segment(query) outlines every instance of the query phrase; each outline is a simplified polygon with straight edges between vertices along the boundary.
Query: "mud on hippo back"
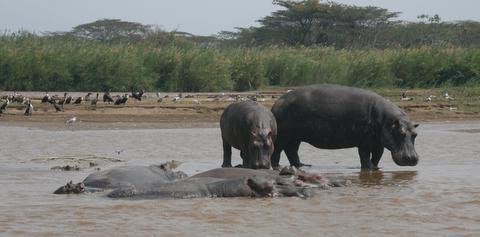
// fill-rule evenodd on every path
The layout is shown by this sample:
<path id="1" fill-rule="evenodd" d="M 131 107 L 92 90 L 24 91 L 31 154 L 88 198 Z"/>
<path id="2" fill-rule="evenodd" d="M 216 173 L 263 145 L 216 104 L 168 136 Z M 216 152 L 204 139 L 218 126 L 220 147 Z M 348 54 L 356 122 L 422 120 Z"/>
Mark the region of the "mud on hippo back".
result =
<path id="1" fill-rule="evenodd" d="M 419 125 L 411 122 L 406 113 L 389 101 L 374 93 L 361 89 L 336 85 L 322 84 L 302 87 L 287 93 L 277 100 L 272 109 L 278 128 L 278 135 L 275 145 L 275 150 L 272 156 L 272 166 L 278 166 L 281 152 L 285 151 L 291 165 L 298 167 L 304 164 L 299 161 L 298 150 L 301 142 L 307 142 L 318 148 L 327 149 L 337 149 L 357 147 L 360 158 L 362 169 L 368 169 L 377 168 L 385 148 L 389 149 L 395 164 L 402 166 L 415 166 L 418 161 L 418 155 L 415 150 L 414 145 L 417 134 L 414 129 Z"/>
<path id="2" fill-rule="evenodd" d="M 272 113 L 264 106 L 253 101 L 245 101 L 229 105 L 224 111 L 220 120 L 220 124 L 224 155 L 222 167 L 232 167 L 231 162 L 232 146 L 240 150 L 240 155 L 243 160 L 242 167 L 256 169 L 269 169 L 271 166 L 270 159 L 274 149 L 274 144 L 277 134 L 277 127 L 275 119 Z"/>

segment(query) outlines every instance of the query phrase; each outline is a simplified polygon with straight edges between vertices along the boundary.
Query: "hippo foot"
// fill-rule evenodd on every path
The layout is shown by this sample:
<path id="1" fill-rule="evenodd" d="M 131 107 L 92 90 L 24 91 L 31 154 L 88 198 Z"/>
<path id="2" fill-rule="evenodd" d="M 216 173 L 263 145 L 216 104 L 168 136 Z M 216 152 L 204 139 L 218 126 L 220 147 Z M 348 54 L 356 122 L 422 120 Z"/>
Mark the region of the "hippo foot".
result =
<path id="1" fill-rule="evenodd" d="M 312 167 L 312 165 L 310 164 L 301 163 L 300 161 L 299 166 L 300 167 Z"/>
<path id="2" fill-rule="evenodd" d="M 85 192 L 85 186 L 82 182 L 75 184 L 71 181 L 65 185 L 61 187 L 54 192 L 54 194 L 77 194 Z"/>

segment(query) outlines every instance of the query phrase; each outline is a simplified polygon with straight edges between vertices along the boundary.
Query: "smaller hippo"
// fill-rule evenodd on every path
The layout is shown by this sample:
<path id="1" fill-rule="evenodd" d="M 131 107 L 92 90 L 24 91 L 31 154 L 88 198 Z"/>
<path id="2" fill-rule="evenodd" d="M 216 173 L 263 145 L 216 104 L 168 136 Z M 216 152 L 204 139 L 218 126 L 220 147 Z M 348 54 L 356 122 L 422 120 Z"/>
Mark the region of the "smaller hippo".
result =
<path id="1" fill-rule="evenodd" d="M 229 105 L 224 111 L 221 117 L 220 122 L 221 133 L 223 144 L 223 151 L 224 151 L 222 167 L 232 167 L 231 162 L 232 146 L 240 150 L 240 155 L 243 160 L 242 168 L 263 169 L 270 169 L 271 166 L 270 159 L 274 149 L 274 144 L 277 134 L 277 125 L 272 112 L 262 105 L 253 101 L 244 101 Z"/>

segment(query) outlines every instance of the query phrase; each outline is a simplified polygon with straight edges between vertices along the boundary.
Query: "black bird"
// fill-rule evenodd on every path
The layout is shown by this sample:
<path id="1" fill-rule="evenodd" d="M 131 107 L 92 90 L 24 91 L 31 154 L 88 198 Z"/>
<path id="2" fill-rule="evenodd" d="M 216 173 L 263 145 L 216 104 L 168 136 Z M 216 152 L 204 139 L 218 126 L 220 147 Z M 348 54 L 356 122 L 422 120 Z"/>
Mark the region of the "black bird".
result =
<path id="1" fill-rule="evenodd" d="M 45 103 L 50 101 L 51 100 L 51 96 L 47 93 L 49 92 L 46 92 L 46 95 L 42 98 L 41 103 Z"/>
<path id="2" fill-rule="evenodd" d="M 0 106 L 0 114 L 5 112 L 10 102 L 9 98 L 7 97 L 6 101 Z"/>
<path id="3" fill-rule="evenodd" d="M 31 116 L 33 112 L 33 106 L 29 98 L 27 101 L 27 105 L 26 109 L 24 113 L 25 116 Z"/>
<path id="4" fill-rule="evenodd" d="M 75 104 L 81 104 L 81 103 L 83 99 L 83 97 L 79 97 L 72 103 Z"/>
<path id="5" fill-rule="evenodd" d="M 143 89 L 142 89 L 138 92 L 134 92 L 132 87 L 132 97 L 140 101 L 141 101 L 142 97 L 144 93 Z"/>
<path id="6" fill-rule="evenodd" d="M 95 108 L 98 101 L 99 93 L 97 93 L 96 96 L 96 98 L 92 100 L 91 101 L 91 106 L 95 106 Z"/>
<path id="7" fill-rule="evenodd" d="M 103 101 L 104 103 L 106 102 L 111 103 L 109 102 L 114 102 L 114 101 L 109 92 L 108 91 L 104 93 L 103 97 Z"/>
<path id="8" fill-rule="evenodd" d="M 125 105 L 129 97 L 129 96 L 130 95 L 126 94 L 123 96 L 119 96 L 115 102 L 114 105 L 119 105 L 123 104 Z"/>
<path id="9" fill-rule="evenodd" d="M 71 95 L 70 97 L 69 95 L 66 99 L 65 104 L 70 104 L 72 99 Z"/>

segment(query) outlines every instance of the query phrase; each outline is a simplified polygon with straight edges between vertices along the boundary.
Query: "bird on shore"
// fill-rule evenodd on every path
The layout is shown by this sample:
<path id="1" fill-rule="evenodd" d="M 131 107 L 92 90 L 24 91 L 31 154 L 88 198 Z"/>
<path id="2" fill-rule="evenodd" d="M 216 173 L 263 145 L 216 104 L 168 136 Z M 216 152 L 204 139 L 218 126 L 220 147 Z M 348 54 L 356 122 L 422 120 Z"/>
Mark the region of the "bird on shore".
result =
<path id="1" fill-rule="evenodd" d="M 445 99 L 449 101 L 453 101 L 455 99 L 453 97 L 449 96 L 448 92 L 445 92 L 444 97 Z"/>
<path id="2" fill-rule="evenodd" d="M 114 102 L 113 98 L 111 97 L 113 96 L 111 96 L 109 91 L 106 91 L 103 96 L 103 101 L 104 103 L 108 102 L 109 103 Z"/>
<path id="3" fill-rule="evenodd" d="M 67 96 L 64 104 L 70 104 L 72 99 L 72 96 Z"/>
<path id="4" fill-rule="evenodd" d="M 33 104 L 32 104 L 30 99 L 26 99 L 26 109 L 24 113 L 25 116 L 31 116 L 33 112 Z"/>
<path id="5" fill-rule="evenodd" d="M 129 97 L 129 96 L 130 95 L 126 94 L 123 96 L 118 96 L 118 97 L 114 103 L 114 105 L 121 105 L 121 104 L 125 105 Z"/>
<path id="6" fill-rule="evenodd" d="M 406 94 L 408 91 L 407 92 L 403 92 L 400 99 L 402 101 L 410 101 L 414 99 L 413 97 L 407 97 Z"/>
<path id="7" fill-rule="evenodd" d="M 79 97 L 72 103 L 75 104 L 81 104 L 82 100 L 83 102 L 83 97 Z"/>
<path id="8" fill-rule="evenodd" d="M 51 97 L 47 91 L 45 95 L 42 99 L 41 102 L 42 103 L 46 103 L 50 101 L 51 99 Z"/>
<path id="9" fill-rule="evenodd" d="M 69 118 L 71 119 L 66 120 L 65 124 L 68 126 L 70 126 L 74 124 L 77 120 L 77 118 L 73 116 L 74 117 Z"/>
<path id="10" fill-rule="evenodd" d="M 142 88 L 139 92 L 134 92 L 132 87 L 132 97 L 139 101 L 143 100 L 142 99 L 142 97 L 144 93 L 144 92 Z"/>
<path id="11" fill-rule="evenodd" d="M 437 97 L 434 95 L 430 95 L 426 97 L 425 100 L 425 101 L 430 102 L 435 98 Z"/>
<path id="12" fill-rule="evenodd" d="M 90 96 L 93 94 L 90 92 L 88 92 L 84 99 L 86 101 L 90 101 Z"/>
<path id="13" fill-rule="evenodd" d="M 55 109 L 56 112 L 60 112 L 63 111 L 62 107 L 53 100 L 49 103 L 51 103 Z"/>
<path id="14" fill-rule="evenodd" d="M 156 92 L 156 95 L 158 99 L 157 100 L 158 103 L 161 103 L 163 101 L 163 97 L 162 99 L 160 92 Z"/>
<path id="15" fill-rule="evenodd" d="M 96 98 L 91 101 L 91 106 L 96 107 L 96 105 L 98 101 L 99 93 L 97 93 L 96 96 Z"/>
<path id="16" fill-rule="evenodd" d="M 60 101 L 59 99 L 58 105 L 59 103 L 63 108 L 64 103 L 65 104 L 67 96 L 67 94 L 69 93 L 65 92 L 63 97 Z"/>
<path id="17" fill-rule="evenodd" d="M 10 101 L 8 97 L 7 97 L 6 101 L 0 106 L 0 114 L 5 112 L 7 108 L 10 103 Z"/>

